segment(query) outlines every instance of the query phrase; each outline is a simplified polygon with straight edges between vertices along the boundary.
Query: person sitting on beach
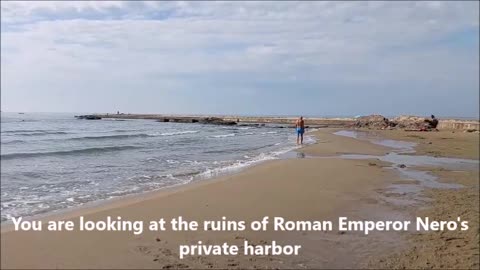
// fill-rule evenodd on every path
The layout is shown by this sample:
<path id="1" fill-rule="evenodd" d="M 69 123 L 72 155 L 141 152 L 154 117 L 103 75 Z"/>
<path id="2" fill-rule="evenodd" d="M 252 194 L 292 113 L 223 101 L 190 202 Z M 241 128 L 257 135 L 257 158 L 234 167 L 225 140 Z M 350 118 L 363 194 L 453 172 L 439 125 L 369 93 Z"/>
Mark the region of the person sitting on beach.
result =
<path id="1" fill-rule="evenodd" d="M 297 145 L 299 144 L 303 144 L 303 137 L 305 130 L 305 126 L 304 121 L 302 115 L 300 118 L 296 120 L 295 126 L 297 134 Z"/>
<path id="2" fill-rule="evenodd" d="M 434 115 L 431 115 L 431 120 L 429 119 L 425 119 L 425 121 L 427 124 L 426 129 L 430 130 L 431 129 L 436 129 L 436 128 L 438 124 L 438 119 L 436 119 Z"/>

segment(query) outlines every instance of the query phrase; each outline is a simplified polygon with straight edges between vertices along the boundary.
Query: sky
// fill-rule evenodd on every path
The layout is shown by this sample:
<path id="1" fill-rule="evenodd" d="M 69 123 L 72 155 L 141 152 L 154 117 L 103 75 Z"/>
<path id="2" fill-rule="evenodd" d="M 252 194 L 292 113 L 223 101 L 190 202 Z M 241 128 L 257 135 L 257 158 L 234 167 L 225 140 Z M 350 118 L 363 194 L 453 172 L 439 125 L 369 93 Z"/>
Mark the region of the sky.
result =
<path id="1" fill-rule="evenodd" d="M 1 111 L 32 112 L 107 112 L 144 113 L 273 115 L 349 116 L 375 114 L 390 116 L 402 114 L 474 117 L 479 116 L 479 1 L 432 2 L 380 1 L 361 2 L 357 1 L 247 2 L 201 2 L 79 1 L 25 2 L 1 1 Z"/>

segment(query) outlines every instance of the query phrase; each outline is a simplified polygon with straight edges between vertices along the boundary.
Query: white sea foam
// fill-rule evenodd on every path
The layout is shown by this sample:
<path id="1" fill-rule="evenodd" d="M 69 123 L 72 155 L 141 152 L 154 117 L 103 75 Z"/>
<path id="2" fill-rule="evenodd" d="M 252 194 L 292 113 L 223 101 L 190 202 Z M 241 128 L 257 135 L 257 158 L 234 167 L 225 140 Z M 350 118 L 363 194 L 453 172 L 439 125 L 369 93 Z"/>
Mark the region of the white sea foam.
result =
<path id="1" fill-rule="evenodd" d="M 196 176 L 202 178 L 207 178 L 229 173 L 235 172 L 245 168 L 265 161 L 278 159 L 282 155 L 293 150 L 300 148 L 300 146 L 294 146 L 287 146 L 281 149 L 274 151 L 259 154 L 253 157 L 246 155 L 243 157 L 247 160 L 240 160 L 232 164 L 225 166 L 217 168 L 207 170 Z M 316 141 L 312 137 L 309 143 L 305 142 L 306 144 L 310 144 Z"/>
<path id="2" fill-rule="evenodd" d="M 211 136 L 214 138 L 224 138 L 229 137 L 233 137 L 236 135 L 233 133 L 228 134 L 217 135 Z"/>
<path id="3" fill-rule="evenodd" d="M 197 133 L 200 131 L 196 130 L 198 131 L 190 130 L 186 130 L 188 131 L 169 132 L 163 133 L 159 133 L 147 134 L 150 136 L 172 136 L 176 135 L 191 134 Z"/>

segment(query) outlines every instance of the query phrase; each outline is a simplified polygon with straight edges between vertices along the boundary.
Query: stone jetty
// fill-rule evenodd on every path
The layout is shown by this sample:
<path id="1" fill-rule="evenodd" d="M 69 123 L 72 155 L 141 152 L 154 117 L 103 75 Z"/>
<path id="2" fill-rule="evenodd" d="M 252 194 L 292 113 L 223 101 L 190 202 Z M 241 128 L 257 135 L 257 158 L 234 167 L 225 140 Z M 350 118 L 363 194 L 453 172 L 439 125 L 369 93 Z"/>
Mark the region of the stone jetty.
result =
<path id="1" fill-rule="evenodd" d="M 280 128 L 287 127 L 292 127 L 297 117 L 259 116 L 245 116 L 223 115 L 177 115 L 155 114 L 129 114 L 119 113 L 117 114 L 94 114 L 83 116 L 75 116 L 80 119 L 114 119 L 118 120 L 133 119 L 145 119 L 154 120 L 160 122 L 191 123 L 195 123 L 221 125 L 272 125 Z M 317 128 L 330 127 L 337 128 L 358 127 L 359 118 L 346 118 L 310 117 L 305 117 L 308 126 Z M 480 124 L 478 120 L 439 119 L 438 129 L 459 130 L 480 130 Z M 374 115 L 367 117 L 370 120 L 376 117 L 381 120 L 378 122 L 391 121 L 396 121 L 405 118 L 404 116 L 390 119 L 385 118 L 379 115 Z M 424 117 L 415 117 L 423 121 Z M 411 120 L 412 116 L 406 117 Z"/>
<path id="2" fill-rule="evenodd" d="M 145 119 L 154 120 L 160 122 L 191 123 L 213 124 L 220 125 L 266 125 L 264 124 L 274 125 L 278 127 L 291 127 L 294 123 L 296 119 L 295 117 L 271 117 L 237 116 L 231 116 L 225 115 L 221 116 L 215 115 L 216 116 L 200 115 L 174 115 L 152 114 L 91 114 L 97 117 L 104 119 L 114 119 L 118 120 L 133 119 Z M 311 127 L 344 127 L 351 126 L 355 122 L 355 118 L 329 118 L 307 117 L 308 122 L 307 124 Z M 81 116 L 76 118 L 82 119 Z"/>

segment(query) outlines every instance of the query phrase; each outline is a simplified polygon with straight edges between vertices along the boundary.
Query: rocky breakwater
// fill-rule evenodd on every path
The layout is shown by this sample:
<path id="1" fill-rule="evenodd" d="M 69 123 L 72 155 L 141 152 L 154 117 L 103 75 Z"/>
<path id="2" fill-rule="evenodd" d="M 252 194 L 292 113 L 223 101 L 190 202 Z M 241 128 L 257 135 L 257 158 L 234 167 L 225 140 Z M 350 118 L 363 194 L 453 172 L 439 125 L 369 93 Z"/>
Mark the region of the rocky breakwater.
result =
<path id="1" fill-rule="evenodd" d="M 372 115 L 368 116 L 364 116 L 357 118 L 356 122 L 352 125 L 355 127 L 360 128 L 379 129 L 383 129 L 397 126 L 388 119 L 381 115 Z"/>
<path id="2" fill-rule="evenodd" d="M 228 121 L 221 118 L 215 117 L 163 117 L 159 119 L 157 119 L 157 122 L 165 122 L 186 123 L 198 123 L 202 124 L 221 125 L 226 125 L 230 126 L 233 125 L 237 125 L 237 121 Z"/>
<path id="3" fill-rule="evenodd" d="M 439 123 L 438 128 L 441 129 L 464 130 L 471 131 L 476 131 L 480 130 L 480 123 L 479 121 L 465 120 L 441 120 Z"/>
<path id="4" fill-rule="evenodd" d="M 154 120 L 158 122 L 163 122 L 186 123 L 196 123 L 218 125 L 236 125 L 238 122 L 219 117 L 201 116 L 193 116 L 185 115 L 187 116 L 171 115 L 145 114 L 125 114 L 103 114 L 83 115 L 75 116 L 75 118 L 80 119 L 105 119 L 114 120 L 137 119 L 141 119 Z"/>
<path id="5" fill-rule="evenodd" d="M 76 116 L 73 116 L 78 119 L 94 120 L 99 120 L 103 119 L 99 116 L 95 115 L 80 115 Z"/>
<path id="6" fill-rule="evenodd" d="M 174 115 L 152 114 L 131 114 L 117 113 L 115 114 L 95 114 L 95 116 L 105 119 L 123 120 L 126 119 L 144 119 L 155 120 L 159 122 L 193 123 L 198 123 L 220 125 L 252 125 L 256 126 L 273 125 L 276 127 L 280 127 L 284 128 L 293 127 L 297 117 L 273 117 L 235 116 L 227 116 L 189 115 Z M 331 118 L 309 117 L 305 117 L 305 121 L 308 126 L 317 128 L 328 127 L 337 127 L 342 128 L 351 126 L 356 120 L 352 118 Z"/>
<path id="7" fill-rule="evenodd" d="M 353 126 L 357 128 L 380 129 L 393 129 L 416 130 L 431 130 L 440 129 L 459 130 L 463 130 L 471 132 L 479 130 L 479 121 L 471 120 L 439 119 L 437 127 L 432 129 L 429 125 L 429 119 L 424 117 L 414 116 L 400 116 L 390 119 L 380 115 L 371 115 L 367 116 L 358 117 Z"/>
<path id="8" fill-rule="evenodd" d="M 237 125 L 237 122 L 235 121 L 228 121 L 221 118 L 213 117 L 205 117 L 207 118 L 203 118 L 199 119 L 199 123 L 206 124 L 223 125 Z"/>
<path id="9" fill-rule="evenodd" d="M 291 127 L 295 125 L 295 121 L 299 118 L 297 117 L 277 117 L 273 116 L 269 117 L 253 116 L 244 116 L 240 117 L 236 116 L 223 116 L 222 119 L 230 121 L 235 121 L 240 123 L 240 125 L 245 124 L 253 124 L 260 125 L 262 124 L 275 125 L 278 127 Z M 330 118 L 324 117 L 304 117 L 305 123 L 311 127 L 320 128 L 324 128 L 328 127 L 335 128 L 342 128 L 350 126 L 356 121 L 352 118 L 344 118 L 334 117 Z"/>

